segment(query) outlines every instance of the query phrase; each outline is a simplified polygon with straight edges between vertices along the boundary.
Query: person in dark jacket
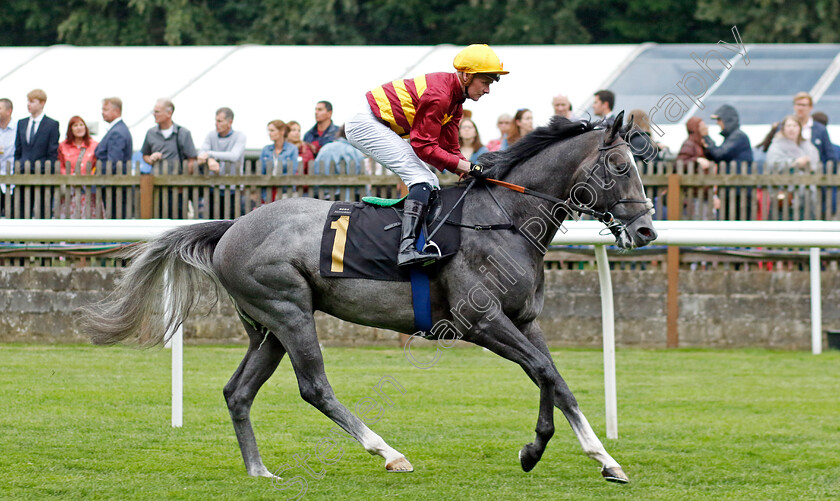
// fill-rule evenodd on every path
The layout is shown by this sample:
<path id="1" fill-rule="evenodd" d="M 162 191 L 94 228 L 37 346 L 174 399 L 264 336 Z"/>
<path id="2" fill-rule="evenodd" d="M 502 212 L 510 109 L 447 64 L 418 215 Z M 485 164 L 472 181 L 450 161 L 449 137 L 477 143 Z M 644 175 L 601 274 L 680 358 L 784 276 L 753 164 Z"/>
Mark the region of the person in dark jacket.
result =
<path id="1" fill-rule="evenodd" d="M 654 142 L 651 136 L 651 132 L 648 115 L 642 109 L 632 109 L 629 115 L 634 125 L 632 129 L 628 134 L 626 139 L 637 164 L 645 162 L 653 163 L 657 159 L 660 148 L 658 144 Z"/>
<path id="2" fill-rule="evenodd" d="M 22 167 L 26 161 L 31 162 L 34 170 L 29 172 L 37 174 L 47 173 L 45 163 L 48 161 L 56 164 L 58 155 L 58 147 L 60 135 L 58 122 L 44 114 L 43 110 L 47 97 L 45 92 L 39 88 L 27 93 L 27 107 L 32 117 L 25 118 L 18 121 L 14 155 L 15 161 L 19 161 Z M 40 167 L 35 163 L 40 161 Z"/>
<path id="3" fill-rule="evenodd" d="M 110 124 L 110 128 L 102 138 L 95 151 L 96 158 L 101 161 L 103 169 L 110 169 L 108 173 L 125 174 L 130 173 L 133 150 L 133 142 L 129 129 L 121 117 L 122 111 L 122 100 L 117 97 L 103 98 L 101 112 L 104 121 Z M 118 162 L 122 162 L 121 170 L 118 169 Z"/>
<path id="4" fill-rule="evenodd" d="M 740 162 L 753 162 L 753 153 L 748 136 L 740 129 L 739 116 L 735 108 L 729 105 L 721 105 L 711 117 L 716 121 L 721 130 L 720 134 L 725 138 L 719 147 L 708 134 L 703 138 L 706 157 L 716 162 L 727 162 L 734 161 L 738 162 L 737 173 L 740 173 Z"/>

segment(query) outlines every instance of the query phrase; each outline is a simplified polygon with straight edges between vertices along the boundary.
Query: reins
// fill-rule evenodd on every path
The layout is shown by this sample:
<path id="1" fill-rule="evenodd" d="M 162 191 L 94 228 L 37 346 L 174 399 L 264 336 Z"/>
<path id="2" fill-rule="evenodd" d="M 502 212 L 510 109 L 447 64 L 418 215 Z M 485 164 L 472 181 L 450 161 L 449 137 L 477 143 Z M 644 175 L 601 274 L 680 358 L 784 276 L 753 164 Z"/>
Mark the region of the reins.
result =
<path id="1" fill-rule="evenodd" d="M 576 203 L 570 199 L 565 200 L 519 185 L 495 179 L 474 175 L 464 192 L 451 209 L 440 219 L 438 224 L 429 235 L 428 240 L 432 238 L 445 223 L 477 230 L 519 229 L 514 225 L 511 217 L 489 188 L 488 183 L 492 184 L 523 194 L 543 199 L 566 207 L 568 212 L 572 211 L 590 216 L 603 223 L 610 232 L 617 238 L 636 220 L 654 210 L 652 202 L 648 197 L 643 200 L 629 199 L 618 199 L 614 201 L 603 212 Z M 462 203 L 466 195 L 470 191 L 477 181 L 482 181 L 489 194 L 508 220 L 508 223 L 487 225 L 470 225 L 447 220 L 449 215 Z M 615 206 L 624 203 L 638 203 L 644 205 L 644 209 L 635 214 L 628 222 L 624 223 L 615 218 L 611 211 Z M 599 147 L 599 152 L 607 151 L 628 143 L 621 141 L 608 146 L 604 145 Z M 609 178 L 608 169 L 605 162 L 599 162 L 596 166 L 603 164 L 605 177 Z M 595 169 L 591 169 L 587 175 L 585 181 L 589 181 L 594 174 Z"/>

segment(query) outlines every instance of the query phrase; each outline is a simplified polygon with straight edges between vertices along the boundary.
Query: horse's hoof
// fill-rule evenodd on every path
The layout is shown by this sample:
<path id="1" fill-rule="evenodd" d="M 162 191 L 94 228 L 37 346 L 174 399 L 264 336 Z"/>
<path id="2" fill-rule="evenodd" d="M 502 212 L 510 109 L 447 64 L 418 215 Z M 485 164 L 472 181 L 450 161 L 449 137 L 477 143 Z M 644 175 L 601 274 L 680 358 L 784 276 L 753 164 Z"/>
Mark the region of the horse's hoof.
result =
<path id="1" fill-rule="evenodd" d="M 541 458 L 542 452 L 537 450 L 533 443 L 529 443 L 522 448 L 519 452 L 519 458 L 522 468 L 525 472 L 529 472 L 534 468 Z"/>
<path id="2" fill-rule="evenodd" d="M 386 464 L 386 470 L 389 472 L 413 472 L 413 467 L 405 457 L 401 457 L 397 459 L 390 462 Z"/>
<path id="3" fill-rule="evenodd" d="M 248 475 L 252 477 L 257 477 L 257 478 L 261 477 L 268 478 L 281 478 L 275 474 L 270 472 L 265 466 L 261 466 L 248 471 Z"/>
<path id="4" fill-rule="evenodd" d="M 602 468 L 601 472 L 603 477 L 608 481 L 613 482 L 624 484 L 629 483 L 629 479 L 620 466 L 614 467 L 606 467 Z"/>

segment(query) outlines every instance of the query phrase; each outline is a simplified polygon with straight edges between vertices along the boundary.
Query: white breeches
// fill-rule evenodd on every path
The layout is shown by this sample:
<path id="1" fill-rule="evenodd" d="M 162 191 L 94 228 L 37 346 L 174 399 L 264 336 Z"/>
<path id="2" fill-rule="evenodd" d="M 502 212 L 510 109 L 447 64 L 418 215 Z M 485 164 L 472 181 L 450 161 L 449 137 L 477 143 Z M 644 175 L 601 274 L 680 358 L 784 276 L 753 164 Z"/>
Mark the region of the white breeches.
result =
<path id="1" fill-rule="evenodd" d="M 426 183 L 439 190 L 439 180 L 428 165 L 418 157 L 409 143 L 376 118 L 366 104 L 367 109 L 352 116 L 345 124 L 345 131 L 349 143 L 398 175 L 409 189 L 413 184 Z"/>

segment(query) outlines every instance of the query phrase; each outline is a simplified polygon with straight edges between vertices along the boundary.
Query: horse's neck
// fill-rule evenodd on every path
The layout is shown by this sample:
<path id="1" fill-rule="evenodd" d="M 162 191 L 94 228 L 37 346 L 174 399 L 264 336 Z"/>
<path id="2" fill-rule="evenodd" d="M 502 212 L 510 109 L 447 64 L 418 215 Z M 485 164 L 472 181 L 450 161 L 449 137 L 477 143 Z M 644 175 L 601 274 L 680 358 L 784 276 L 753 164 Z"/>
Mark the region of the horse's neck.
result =
<path id="1" fill-rule="evenodd" d="M 491 213 L 502 212 L 497 208 L 497 203 L 510 218 L 512 222 L 522 235 L 532 241 L 537 249 L 543 249 L 540 254 L 546 249 L 561 224 L 568 216 L 564 206 L 538 197 L 518 192 L 498 186 L 491 186 L 492 196 L 485 193 L 483 197 L 485 207 L 489 206 Z M 529 188 L 542 192 L 543 191 L 529 186 Z"/>
<path id="2" fill-rule="evenodd" d="M 499 202 L 511 216 L 515 225 L 522 231 L 527 231 L 543 248 L 547 248 L 563 221 L 576 216 L 560 203 L 506 189 L 493 189 Z M 521 186 L 563 201 L 568 201 L 577 170 L 581 168 L 583 158 L 564 159 L 559 165 L 546 167 L 546 159 L 538 155 L 510 171 L 503 181 Z"/>

